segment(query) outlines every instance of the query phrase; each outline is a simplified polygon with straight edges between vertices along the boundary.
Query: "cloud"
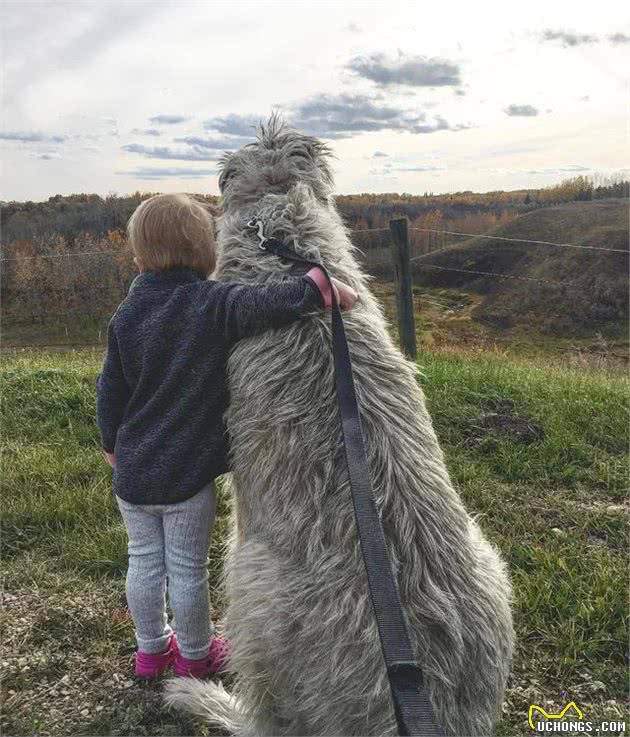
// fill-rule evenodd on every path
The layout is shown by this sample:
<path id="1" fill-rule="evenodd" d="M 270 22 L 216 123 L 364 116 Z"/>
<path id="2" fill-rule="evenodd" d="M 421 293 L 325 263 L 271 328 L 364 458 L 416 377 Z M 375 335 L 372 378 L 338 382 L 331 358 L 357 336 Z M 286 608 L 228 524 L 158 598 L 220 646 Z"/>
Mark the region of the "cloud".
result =
<path id="1" fill-rule="evenodd" d="M 134 177 L 139 179 L 152 180 L 170 178 L 178 178 L 192 179 L 203 178 L 209 176 L 213 176 L 217 173 L 215 169 L 203 169 L 181 168 L 176 167 L 170 168 L 148 168 L 140 167 L 130 171 L 120 171 L 114 172 L 118 175 L 129 176 Z"/>
<path id="2" fill-rule="evenodd" d="M 547 41 L 559 41 L 563 47 L 574 47 L 580 45 L 599 42 L 597 36 L 589 34 L 577 34 L 579 33 L 563 30 L 545 29 L 542 34 L 542 40 Z"/>
<path id="3" fill-rule="evenodd" d="M 361 95 L 341 94 L 337 95 L 319 94 L 295 104 L 289 111 L 287 116 L 291 124 L 307 133 L 325 138 L 334 139 L 348 138 L 356 134 L 388 130 L 409 132 L 415 134 L 431 133 L 440 130 L 461 130 L 470 126 L 460 124 L 453 126 L 439 115 L 427 120 L 426 113 L 409 111 L 394 105 L 382 103 L 379 99 Z"/>
<path id="4" fill-rule="evenodd" d="M 580 173 L 592 171 L 591 167 L 587 167 L 580 165 L 567 165 L 567 166 L 555 168 L 550 168 L 535 170 L 529 170 L 524 173 L 530 175 L 551 174 L 556 175 L 560 173 Z"/>
<path id="5" fill-rule="evenodd" d="M 533 106 L 528 104 L 522 105 L 515 104 L 511 104 L 505 109 L 505 113 L 509 116 L 518 116 L 527 117 L 536 116 L 539 114 L 539 110 Z"/>
<path id="6" fill-rule="evenodd" d="M 218 161 L 225 150 L 233 150 L 246 143 L 251 141 L 254 137 L 230 136 L 225 136 L 218 138 L 205 138 L 193 136 L 174 138 L 174 142 L 186 144 L 186 148 L 177 149 L 166 146 L 147 146 L 135 143 L 122 146 L 122 150 L 149 158 L 158 159 L 190 161 Z"/>
<path id="7" fill-rule="evenodd" d="M 397 179 L 398 177 L 392 174 L 391 170 L 385 169 L 371 169 L 367 172 L 372 176 L 376 176 L 389 179 Z"/>
<path id="8" fill-rule="evenodd" d="M 439 172 L 447 170 L 443 167 L 440 167 L 429 164 L 412 166 L 406 166 L 385 162 L 382 167 L 369 170 L 369 174 L 376 176 L 386 176 L 393 175 L 394 172 Z"/>
<path id="9" fill-rule="evenodd" d="M 375 82 L 380 86 L 405 85 L 416 87 L 457 86 L 461 83 L 459 65 L 447 60 L 417 56 L 407 56 L 401 53 L 396 59 L 389 58 L 380 52 L 366 56 L 360 56 L 352 59 L 347 63 L 346 68 L 360 76 Z"/>
<path id="10" fill-rule="evenodd" d="M 565 47 L 573 47 L 585 44 L 599 43 L 601 39 L 597 36 L 592 34 L 581 34 L 571 31 L 547 29 L 542 32 L 542 39 L 546 41 L 559 41 Z M 606 37 L 609 42 L 616 45 L 626 44 L 630 44 L 630 35 L 620 32 L 610 34 Z"/>
<path id="11" fill-rule="evenodd" d="M 377 158 L 386 157 L 390 156 L 386 153 L 381 151 L 375 151 L 372 155 L 371 159 L 372 158 Z"/>
<path id="12" fill-rule="evenodd" d="M 557 171 L 564 172 L 576 172 L 591 171 L 591 168 L 580 165 L 567 165 L 566 167 L 562 167 L 557 169 Z"/>
<path id="13" fill-rule="evenodd" d="M 412 132 L 417 133 L 431 133 L 440 130 L 447 130 L 456 131 L 469 129 L 472 126 L 463 124 L 459 124 L 452 126 L 441 116 L 435 116 L 434 121 L 416 125 Z"/>
<path id="14" fill-rule="evenodd" d="M 389 130 L 410 132 L 416 134 L 430 133 L 441 130 L 459 131 L 470 128 L 467 124 L 450 125 L 443 117 L 436 115 L 429 118 L 425 112 L 409 111 L 397 105 L 384 103 L 379 96 L 371 97 L 366 95 L 343 93 L 335 95 L 322 93 L 282 107 L 282 116 L 292 126 L 311 135 L 329 139 L 344 139 L 363 133 Z M 231 114 L 206 120 L 203 124 L 204 128 L 223 134 L 223 138 L 205 139 L 191 136 L 174 140 L 202 148 L 233 149 L 254 140 L 256 127 L 267 116 L 251 114 Z"/>
<path id="15" fill-rule="evenodd" d="M 395 167 L 391 170 L 402 172 L 429 172 L 446 171 L 445 167 L 439 167 L 431 165 L 419 165 L 421 166 L 403 167 Z"/>
<path id="16" fill-rule="evenodd" d="M 208 139 L 192 136 L 175 138 L 174 141 L 205 149 L 224 150 L 232 150 L 252 141 L 255 137 L 236 136 Z"/>
<path id="17" fill-rule="evenodd" d="M 189 161 L 217 161 L 221 156 L 219 152 L 214 152 L 196 147 L 191 147 L 186 150 L 175 150 L 168 147 L 151 147 L 140 144 L 128 144 L 121 147 L 124 152 L 139 154 L 148 158 Z"/>
<path id="18" fill-rule="evenodd" d="M 38 132 L 15 131 L 13 132 L 0 132 L 0 140 L 14 141 L 28 143 L 36 143 L 40 142 L 51 143 L 61 143 L 67 140 L 67 136 L 57 135 L 51 135 Z"/>
<path id="19" fill-rule="evenodd" d="M 153 128 L 143 129 L 134 128 L 131 132 L 132 134 L 137 135 L 156 136 L 160 136 L 161 132 L 157 129 Z"/>
<path id="20" fill-rule="evenodd" d="M 252 141 L 255 137 L 255 130 L 262 117 L 251 115 L 246 115 L 231 114 L 224 116 L 220 116 L 203 121 L 203 127 L 207 130 L 214 130 L 226 135 L 242 137 Z"/>
<path id="21" fill-rule="evenodd" d="M 155 125 L 171 125 L 180 123 L 189 120 L 189 118 L 184 116 L 178 115 L 161 114 L 149 118 L 149 122 Z"/>

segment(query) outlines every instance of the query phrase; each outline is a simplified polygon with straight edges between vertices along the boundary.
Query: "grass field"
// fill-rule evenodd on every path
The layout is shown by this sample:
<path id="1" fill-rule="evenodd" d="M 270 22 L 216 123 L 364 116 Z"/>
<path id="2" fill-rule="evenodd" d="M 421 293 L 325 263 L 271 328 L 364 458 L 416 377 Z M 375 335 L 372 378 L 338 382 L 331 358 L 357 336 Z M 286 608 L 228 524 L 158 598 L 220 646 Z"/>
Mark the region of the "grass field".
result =
<path id="1" fill-rule="evenodd" d="M 585 719 L 630 719 L 626 698 L 627 664 L 627 520 L 628 382 L 614 375 L 464 353 L 438 351 L 421 354 L 422 382 L 453 479 L 468 507 L 508 560 L 515 588 L 516 658 L 499 735 L 528 735 L 527 712 L 530 702 L 554 712 L 573 699 L 583 709 Z M 2 369 L 3 493 L 2 567 L 5 578 L 3 621 L 3 733 L 9 735 L 162 735 L 203 734 L 203 728 L 163 709 L 159 686 L 136 683 L 130 676 L 133 650 L 132 627 L 124 602 L 125 535 L 109 491 L 109 472 L 99 456 L 94 418 L 94 385 L 100 354 L 24 352 L 5 356 Z M 224 601 L 218 584 L 228 503 L 221 498 L 219 525 L 211 553 L 211 583 L 218 616 Z"/>

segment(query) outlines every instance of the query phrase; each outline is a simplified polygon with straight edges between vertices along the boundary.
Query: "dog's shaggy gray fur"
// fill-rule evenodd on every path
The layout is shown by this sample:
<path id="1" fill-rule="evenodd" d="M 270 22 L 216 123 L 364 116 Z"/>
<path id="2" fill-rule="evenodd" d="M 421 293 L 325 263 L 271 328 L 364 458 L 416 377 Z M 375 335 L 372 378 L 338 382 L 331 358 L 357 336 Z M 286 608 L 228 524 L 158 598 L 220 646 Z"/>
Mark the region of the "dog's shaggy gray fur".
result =
<path id="1" fill-rule="evenodd" d="M 228 607 L 225 628 L 233 643 L 232 668 L 237 675 L 233 696 L 218 685 L 179 680 L 168 685 L 168 700 L 240 735 L 395 735 L 396 723 L 357 536 L 335 398 L 329 317 L 315 315 L 299 323 L 240 343 L 229 359 L 230 404 L 228 423 L 232 440 L 236 535 L 227 566 Z M 486 540 L 451 485 L 413 364 L 404 359 L 389 337 L 381 310 L 369 291 L 332 197 L 332 178 L 324 145 L 273 120 L 259 131 L 257 142 L 227 157 L 220 178 L 225 213 L 220 228 L 219 278 L 253 283 L 273 281 L 295 268 L 260 250 L 244 223 L 256 213 L 266 221 L 266 233 L 289 241 L 300 254 L 320 257 L 332 275 L 354 286 L 361 298 L 345 319 L 373 486 L 417 655 L 432 695 L 435 716 L 447 735 L 489 735 L 497 718 L 510 665 L 513 639 L 509 579 L 498 553 Z"/>

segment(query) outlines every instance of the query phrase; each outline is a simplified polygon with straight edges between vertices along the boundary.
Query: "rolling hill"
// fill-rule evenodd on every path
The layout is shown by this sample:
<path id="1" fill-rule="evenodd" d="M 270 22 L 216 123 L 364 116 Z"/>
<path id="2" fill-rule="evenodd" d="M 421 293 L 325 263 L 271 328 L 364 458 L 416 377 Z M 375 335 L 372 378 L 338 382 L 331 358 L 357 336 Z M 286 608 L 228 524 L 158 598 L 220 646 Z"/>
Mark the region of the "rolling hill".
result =
<path id="1" fill-rule="evenodd" d="M 529 324 L 553 334 L 574 334 L 600 332 L 604 335 L 619 336 L 628 331 L 628 201 L 623 198 L 601 201 L 574 202 L 526 213 L 492 231 L 491 236 L 532 240 L 526 243 L 505 241 L 476 237 L 438 251 L 422 255 L 413 262 L 415 284 L 433 287 L 454 287 L 484 295 L 472 318 L 498 328 Z M 535 244 L 536 240 L 595 247 L 587 249 Z M 466 272 L 486 272 L 502 274 L 511 278 L 502 278 Z M 624 253 L 610 252 L 602 249 L 621 249 Z"/>

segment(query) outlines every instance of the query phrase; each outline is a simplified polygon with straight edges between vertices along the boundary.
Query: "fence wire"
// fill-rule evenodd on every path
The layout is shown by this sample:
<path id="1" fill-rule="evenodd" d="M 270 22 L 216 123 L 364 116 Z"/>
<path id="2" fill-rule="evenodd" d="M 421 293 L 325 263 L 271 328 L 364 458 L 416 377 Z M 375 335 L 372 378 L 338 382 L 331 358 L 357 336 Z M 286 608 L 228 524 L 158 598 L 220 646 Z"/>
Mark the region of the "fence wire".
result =
<path id="1" fill-rule="evenodd" d="M 497 241 L 602 252 L 628 254 L 628 250 L 582 244 L 562 243 L 532 239 L 526 239 L 432 228 L 414 227 L 408 227 L 408 231 L 469 238 L 481 238 Z M 422 262 L 421 267 L 438 271 L 475 275 L 490 278 L 515 280 L 546 285 L 555 287 L 583 289 L 583 285 L 567 281 L 556 281 L 525 276 L 480 270 L 460 268 Z M 0 259 L 0 263 L 40 259 L 57 259 L 96 256 L 107 256 L 111 258 L 129 255 L 124 251 L 96 250 L 81 252 L 71 251 L 60 253 L 4 257 Z M 61 313 L 48 311 L 44 313 L 22 316 L 5 316 L 4 319 L 16 324 L 40 321 L 53 317 L 77 316 L 81 308 L 67 310 Z M 40 304 L 42 299 L 63 293 L 73 294 L 78 298 L 84 296 L 85 285 L 65 287 L 53 287 L 42 292 L 38 297 Z M 99 343 L 81 343 L 67 342 L 63 343 L 29 344 L 3 347 L 14 349 L 34 347 L 53 348 L 89 348 Z M 123 298 L 129 285 L 127 284 L 118 289 L 109 285 L 89 285 L 89 291 L 98 291 L 112 297 Z M 392 234 L 389 227 L 354 229 L 352 235 L 376 233 Z M 14 289 L 9 287 L 3 293 L 13 296 L 24 294 L 33 295 L 33 290 L 21 288 Z M 372 252 L 384 251 L 383 246 L 372 248 L 358 249 L 368 261 Z M 427 255 L 444 249 L 440 248 L 411 258 L 410 262 L 415 262 Z M 435 301 L 420 297 L 428 303 L 438 306 L 448 306 Z M 434 295 L 430 295 L 433 300 L 437 299 Z M 91 315 L 86 317 L 95 318 Z"/>
<path id="2" fill-rule="evenodd" d="M 469 238 L 482 238 L 503 241 L 551 246 L 563 248 L 568 248 L 599 251 L 615 253 L 622 253 L 629 254 L 628 250 L 602 247 L 589 245 L 551 242 L 540 240 L 514 238 L 484 234 L 475 234 L 446 230 L 442 230 L 414 227 L 408 229 L 414 231 L 437 233 L 449 235 L 462 236 Z"/>
<path id="3" fill-rule="evenodd" d="M 579 286 L 574 282 L 560 282 L 529 277 L 476 270 L 465 269 L 461 269 L 453 267 L 445 267 L 433 264 L 427 264 L 423 263 L 422 267 L 436 270 L 470 274 L 487 276 L 504 279 L 512 279 L 563 287 L 572 286 Z M 421 256 L 410 259 L 412 262 L 418 260 Z M 582 285 L 578 285 L 582 288 Z"/>
<path id="4" fill-rule="evenodd" d="M 481 238 L 502 241 L 551 246 L 556 247 L 629 254 L 628 250 L 610 248 L 581 244 L 559 243 L 541 240 L 515 238 L 485 234 L 475 234 L 441 229 L 423 228 L 414 226 L 407 229 L 410 231 L 423 232 L 472 238 Z M 47 254 L 0 258 L 0 263 L 27 259 L 50 258 L 77 257 L 96 255 L 118 255 L 111 251 L 101 250 L 99 251 L 75 252 L 69 252 L 57 254 Z M 377 232 L 390 233 L 390 228 L 367 228 L 350 230 L 354 234 L 373 233 Z"/>

